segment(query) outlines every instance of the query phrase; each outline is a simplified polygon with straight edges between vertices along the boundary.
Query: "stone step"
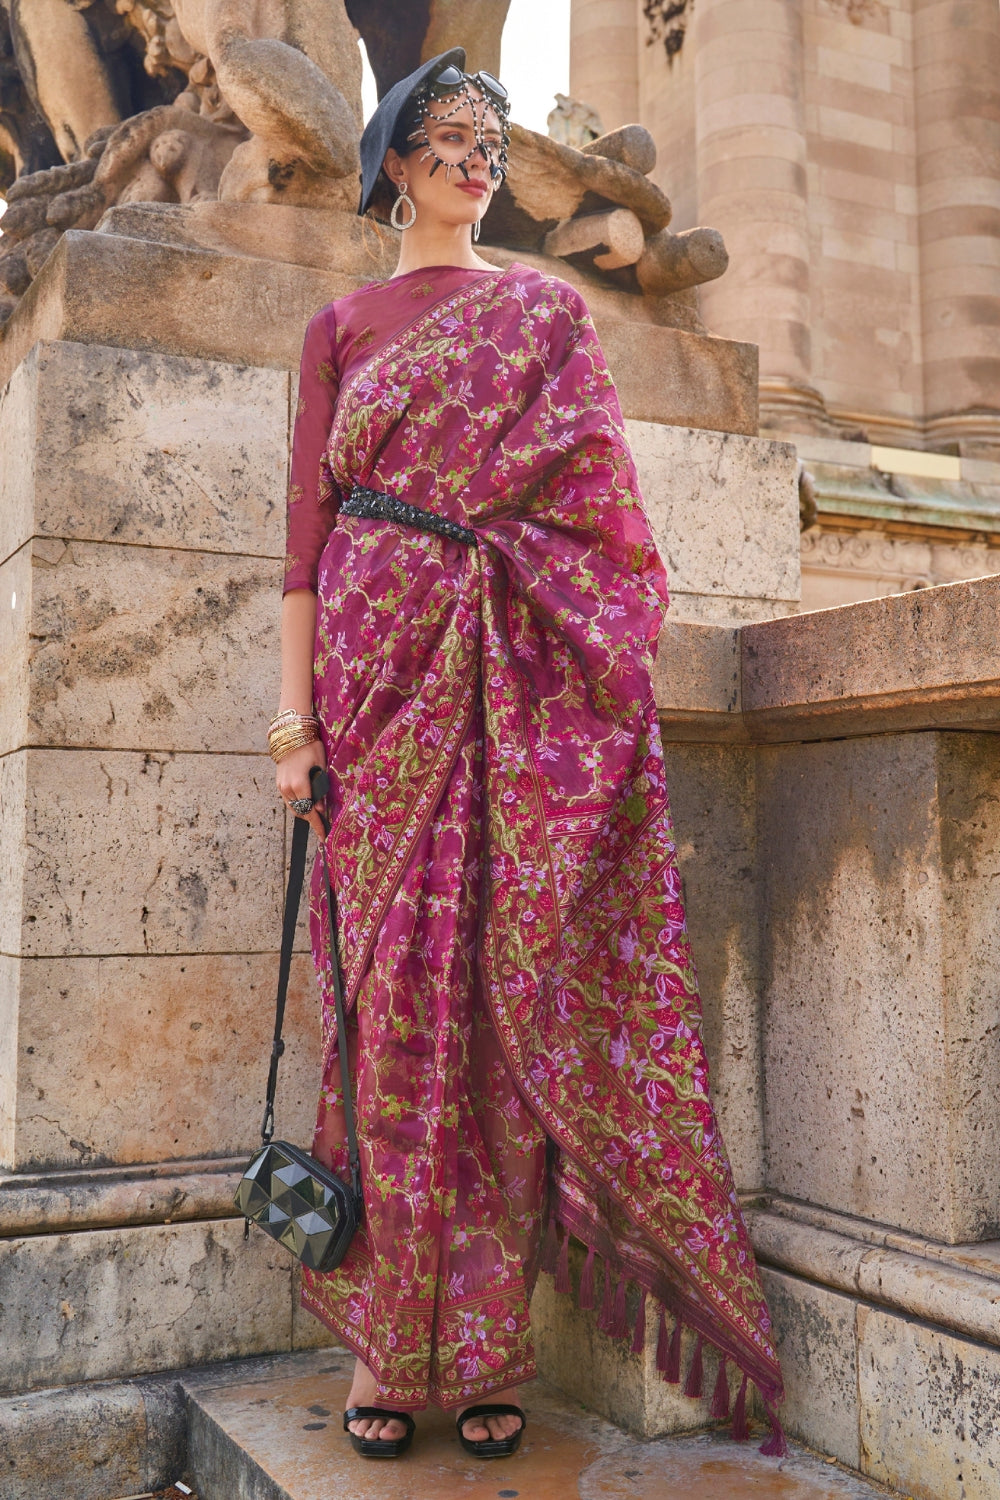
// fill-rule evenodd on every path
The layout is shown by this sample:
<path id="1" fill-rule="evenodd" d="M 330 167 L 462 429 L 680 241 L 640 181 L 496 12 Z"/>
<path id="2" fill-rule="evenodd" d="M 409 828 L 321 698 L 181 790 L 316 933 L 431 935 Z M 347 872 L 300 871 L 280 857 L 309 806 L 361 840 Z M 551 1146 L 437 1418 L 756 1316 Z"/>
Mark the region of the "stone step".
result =
<path id="1" fill-rule="evenodd" d="M 221 1379 L 219 1370 L 184 1379 L 189 1402 L 189 1478 L 200 1500 L 449 1500 L 663 1500 L 869 1500 L 888 1492 L 799 1447 L 781 1461 L 760 1456 L 756 1441 L 735 1445 L 727 1434 L 713 1432 L 646 1442 L 628 1435 L 540 1381 L 522 1389 L 529 1425 L 519 1452 L 508 1460 L 476 1461 L 457 1447 L 452 1414 L 435 1410 L 420 1414 L 413 1447 L 402 1460 L 381 1463 L 356 1456 L 342 1430 L 341 1415 L 349 1389 L 353 1359 L 342 1350 L 325 1350 L 275 1359 L 268 1367 L 234 1367 Z"/>

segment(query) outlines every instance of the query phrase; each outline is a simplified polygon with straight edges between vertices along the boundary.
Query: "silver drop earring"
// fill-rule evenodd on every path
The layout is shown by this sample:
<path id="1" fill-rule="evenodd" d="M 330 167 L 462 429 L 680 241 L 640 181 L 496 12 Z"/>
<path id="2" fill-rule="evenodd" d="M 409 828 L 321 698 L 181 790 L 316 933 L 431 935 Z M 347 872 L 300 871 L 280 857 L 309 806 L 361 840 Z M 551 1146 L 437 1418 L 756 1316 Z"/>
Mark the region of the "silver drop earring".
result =
<path id="1" fill-rule="evenodd" d="M 417 214 L 416 204 L 408 194 L 406 182 L 400 182 L 398 186 L 399 195 L 393 204 L 390 216 L 390 221 L 393 227 L 401 232 L 407 230 L 414 224 Z M 398 215 L 403 202 L 407 204 L 409 209 L 409 217 L 405 223 L 400 222 Z"/>
<path id="2" fill-rule="evenodd" d="M 476 242 L 478 242 L 480 238 L 481 220 L 477 219 L 474 226 L 472 238 Z"/>

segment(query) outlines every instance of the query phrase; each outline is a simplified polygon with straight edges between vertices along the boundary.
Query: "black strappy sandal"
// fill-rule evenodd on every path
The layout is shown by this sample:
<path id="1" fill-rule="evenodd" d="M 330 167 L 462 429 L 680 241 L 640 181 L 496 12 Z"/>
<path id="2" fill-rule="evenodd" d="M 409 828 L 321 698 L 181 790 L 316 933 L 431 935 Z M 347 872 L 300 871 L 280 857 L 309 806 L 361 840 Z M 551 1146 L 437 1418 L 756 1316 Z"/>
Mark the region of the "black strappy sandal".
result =
<path id="1" fill-rule="evenodd" d="M 456 1424 L 460 1443 L 465 1451 L 474 1456 L 485 1459 L 509 1456 L 516 1451 L 526 1426 L 526 1417 L 524 1411 L 516 1405 L 505 1403 L 487 1403 L 467 1408 L 456 1420 Z M 470 1420 L 503 1415 L 519 1416 L 522 1426 L 507 1438 L 499 1439 L 489 1438 L 477 1441 L 469 1439 L 463 1433 L 463 1425 Z"/>
<path id="2" fill-rule="evenodd" d="M 350 1438 L 355 1451 L 363 1456 L 373 1458 L 398 1458 L 410 1447 L 415 1430 L 415 1422 L 410 1414 L 371 1406 L 350 1407 L 344 1412 L 343 1425 Z M 385 1421 L 396 1420 L 404 1423 L 407 1430 L 402 1438 L 391 1440 L 379 1438 L 363 1438 L 350 1431 L 350 1422 L 366 1418 L 377 1418 Z"/>

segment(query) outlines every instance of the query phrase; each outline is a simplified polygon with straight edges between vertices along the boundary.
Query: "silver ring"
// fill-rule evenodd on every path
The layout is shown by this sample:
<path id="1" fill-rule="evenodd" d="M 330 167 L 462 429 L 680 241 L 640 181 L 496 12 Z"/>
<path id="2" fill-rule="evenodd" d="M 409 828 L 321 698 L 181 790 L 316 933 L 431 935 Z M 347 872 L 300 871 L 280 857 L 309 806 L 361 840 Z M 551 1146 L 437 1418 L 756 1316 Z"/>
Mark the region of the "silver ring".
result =
<path id="1" fill-rule="evenodd" d="M 288 805 L 293 812 L 299 816 L 304 816 L 310 812 L 314 806 L 314 800 L 310 798 L 301 798 L 288 801 Z"/>

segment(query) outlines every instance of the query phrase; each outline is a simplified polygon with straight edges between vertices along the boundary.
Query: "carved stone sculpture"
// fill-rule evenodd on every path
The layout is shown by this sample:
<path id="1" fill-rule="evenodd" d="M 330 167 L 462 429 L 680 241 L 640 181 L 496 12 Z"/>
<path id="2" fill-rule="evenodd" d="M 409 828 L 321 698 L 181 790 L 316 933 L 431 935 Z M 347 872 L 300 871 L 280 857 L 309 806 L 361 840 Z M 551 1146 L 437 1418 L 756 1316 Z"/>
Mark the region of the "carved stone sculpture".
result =
<path id="1" fill-rule="evenodd" d="M 6 169 L 8 205 L 0 248 L 0 322 L 9 315 L 65 229 L 96 229 L 106 216 L 120 229 L 123 205 L 269 204 L 335 212 L 346 246 L 358 244 L 352 217 L 358 192 L 361 65 L 357 33 L 366 47 L 381 92 L 421 60 L 454 45 L 466 46 L 469 66 L 498 70 L 501 35 L 509 0 L 265 0 L 253 7 L 237 0 L 2 0 L 5 7 L 0 80 L 0 174 Z M 722 273 L 726 255 L 720 241 L 686 243 L 669 234 L 670 201 L 648 176 L 656 161 L 650 134 L 637 125 L 586 140 L 583 149 L 514 125 L 508 180 L 489 211 L 485 238 L 495 245 L 569 259 L 582 270 L 638 295 L 665 296 Z M 248 227 L 229 214 L 222 233 L 233 233 L 245 247 Z M 578 136 L 586 137 L 586 106 L 572 106 Z M 255 238 L 268 213 L 255 207 Z"/>

